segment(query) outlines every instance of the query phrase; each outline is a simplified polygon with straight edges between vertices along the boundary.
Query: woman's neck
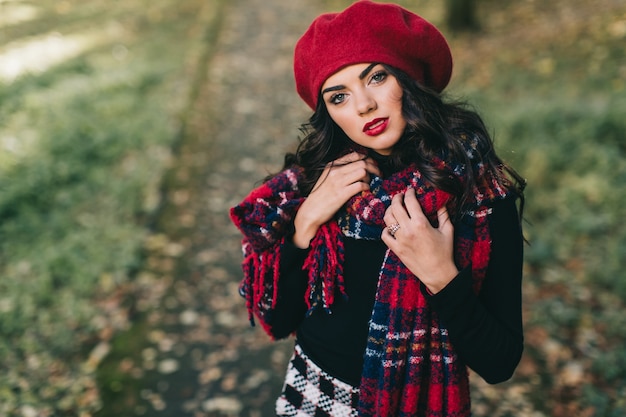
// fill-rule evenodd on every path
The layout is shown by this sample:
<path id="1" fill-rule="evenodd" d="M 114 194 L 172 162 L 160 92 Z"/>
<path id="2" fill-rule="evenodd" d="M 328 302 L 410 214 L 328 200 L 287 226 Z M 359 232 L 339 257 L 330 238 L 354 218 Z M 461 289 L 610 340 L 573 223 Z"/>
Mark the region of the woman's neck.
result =
<path id="1" fill-rule="evenodd" d="M 377 164 L 379 168 L 383 174 L 383 177 L 386 177 L 398 171 L 398 168 L 394 166 L 393 159 L 390 155 L 383 155 L 376 152 L 372 150 L 369 150 L 368 154 Z"/>

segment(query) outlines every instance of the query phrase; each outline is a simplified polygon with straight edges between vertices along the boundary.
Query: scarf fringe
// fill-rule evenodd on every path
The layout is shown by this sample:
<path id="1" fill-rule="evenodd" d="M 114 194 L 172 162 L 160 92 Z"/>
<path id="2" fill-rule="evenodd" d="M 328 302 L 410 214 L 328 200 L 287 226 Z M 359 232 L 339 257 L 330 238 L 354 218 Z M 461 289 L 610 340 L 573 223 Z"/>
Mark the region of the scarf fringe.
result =
<path id="1" fill-rule="evenodd" d="M 244 278 L 241 282 L 239 289 L 239 293 L 243 296 L 246 301 L 246 306 L 248 313 L 248 318 L 251 325 L 255 326 L 255 315 L 259 318 L 262 326 L 266 333 L 271 334 L 271 312 L 276 306 L 278 295 L 278 284 L 281 258 L 280 256 L 281 252 L 280 248 L 284 242 L 284 238 L 274 245 L 274 249 L 267 250 L 261 254 L 254 251 L 251 244 L 244 239 L 243 244 L 244 259 L 242 263 L 242 267 Z"/>
<path id="2" fill-rule="evenodd" d="M 335 292 L 338 291 L 343 297 L 347 298 L 343 273 L 344 246 L 340 228 L 336 222 L 329 222 L 321 227 L 311 243 L 311 248 L 302 268 L 308 271 L 308 281 L 309 285 L 305 294 L 305 298 L 308 308 L 307 315 L 311 314 L 316 308 L 321 307 L 329 314 L 335 299 Z"/>

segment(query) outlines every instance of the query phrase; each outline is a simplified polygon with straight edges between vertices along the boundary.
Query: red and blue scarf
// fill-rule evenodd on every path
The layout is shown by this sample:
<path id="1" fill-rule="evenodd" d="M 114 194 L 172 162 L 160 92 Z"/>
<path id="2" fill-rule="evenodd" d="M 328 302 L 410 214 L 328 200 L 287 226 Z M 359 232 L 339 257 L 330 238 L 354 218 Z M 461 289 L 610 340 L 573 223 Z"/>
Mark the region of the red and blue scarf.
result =
<path id="1" fill-rule="evenodd" d="M 429 305 L 418 278 L 410 272 L 392 251 L 387 250 L 380 272 L 377 294 L 371 318 L 360 389 L 359 416 L 392 416 L 465 417 L 470 415 L 469 383 L 467 369 L 456 354 L 446 329 Z M 384 179 L 373 177 L 369 190 L 352 197 L 334 219 L 321 227 L 313 240 L 303 267 L 308 272 L 309 286 L 304 298 L 310 310 L 321 308 L 330 311 L 336 295 L 345 295 L 343 275 L 344 236 L 359 239 L 379 239 L 384 229 L 383 215 L 395 194 L 414 188 L 423 211 L 435 227 L 437 210 L 448 203 L 451 196 L 427 183 L 415 167 L 411 166 Z M 256 314 L 267 333 L 271 335 L 271 314 L 277 300 L 277 290 L 280 266 L 281 248 L 293 226 L 293 220 L 304 198 L 298 186 L 303 174 L 299 168 L 285 170 L 251 192 L 242 203 L 231 209 L 231 219 L 243 234 L 244 276 L 240 289 L 245 298 L 251 321 Z M 488 266 L 491 243 L 488 218 L 490 203 L 507 195 L 501 175 L 486 170 L 478 161 L 472 168 L 478 180 L 470 207 L 455 225 L 455 260 L 459 268 L 471 267 L 475 292 L 479 291 Z M 438 159 L 435 163 L 462 181 L 467 167 L 462 164 L 450 164 Z"/>

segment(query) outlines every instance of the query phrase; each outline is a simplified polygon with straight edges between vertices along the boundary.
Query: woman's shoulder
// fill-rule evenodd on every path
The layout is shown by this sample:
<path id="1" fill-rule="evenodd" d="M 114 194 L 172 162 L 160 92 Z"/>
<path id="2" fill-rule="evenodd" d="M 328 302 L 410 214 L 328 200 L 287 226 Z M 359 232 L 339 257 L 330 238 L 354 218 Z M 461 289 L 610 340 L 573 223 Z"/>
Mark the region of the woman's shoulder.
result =
<path id="1" fill-rule="evenodd" d="M 294 191 L 298 189 L 298 185 L 302 181 L 303 173 L 303 168 L 296 165 L 291 165 L 283 168 L 279 171 L 268 176 L 263 180 L 263 184 L 258 188 L 266 188 L 276 192 L 287 191 Z"/>
<path id="2" fill-rule="evenodd" d="M 488 206 L 493 213 L 502 213 L 513 212 L 517 213 L 518 209 L 517 210 L 518 202 L 518 196 L 512 194 L 508 194 L 500 199 L 495 200 L 490 202 Z"/>

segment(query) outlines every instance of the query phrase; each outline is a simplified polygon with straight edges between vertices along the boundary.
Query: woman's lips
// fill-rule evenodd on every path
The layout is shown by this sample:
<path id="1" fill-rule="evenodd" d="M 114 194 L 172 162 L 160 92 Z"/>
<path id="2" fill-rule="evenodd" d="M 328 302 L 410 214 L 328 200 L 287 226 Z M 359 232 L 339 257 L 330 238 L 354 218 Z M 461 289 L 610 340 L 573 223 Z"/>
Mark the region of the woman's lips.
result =
<path id="1" fill-rule="evenodd" d="M 377 118 L 365 124 L 363 128 L 364 133 L 370 136 L 376 136 L 380 134 L 385 131 L 387 127 L 389 122 L 389 118 Z"/>

